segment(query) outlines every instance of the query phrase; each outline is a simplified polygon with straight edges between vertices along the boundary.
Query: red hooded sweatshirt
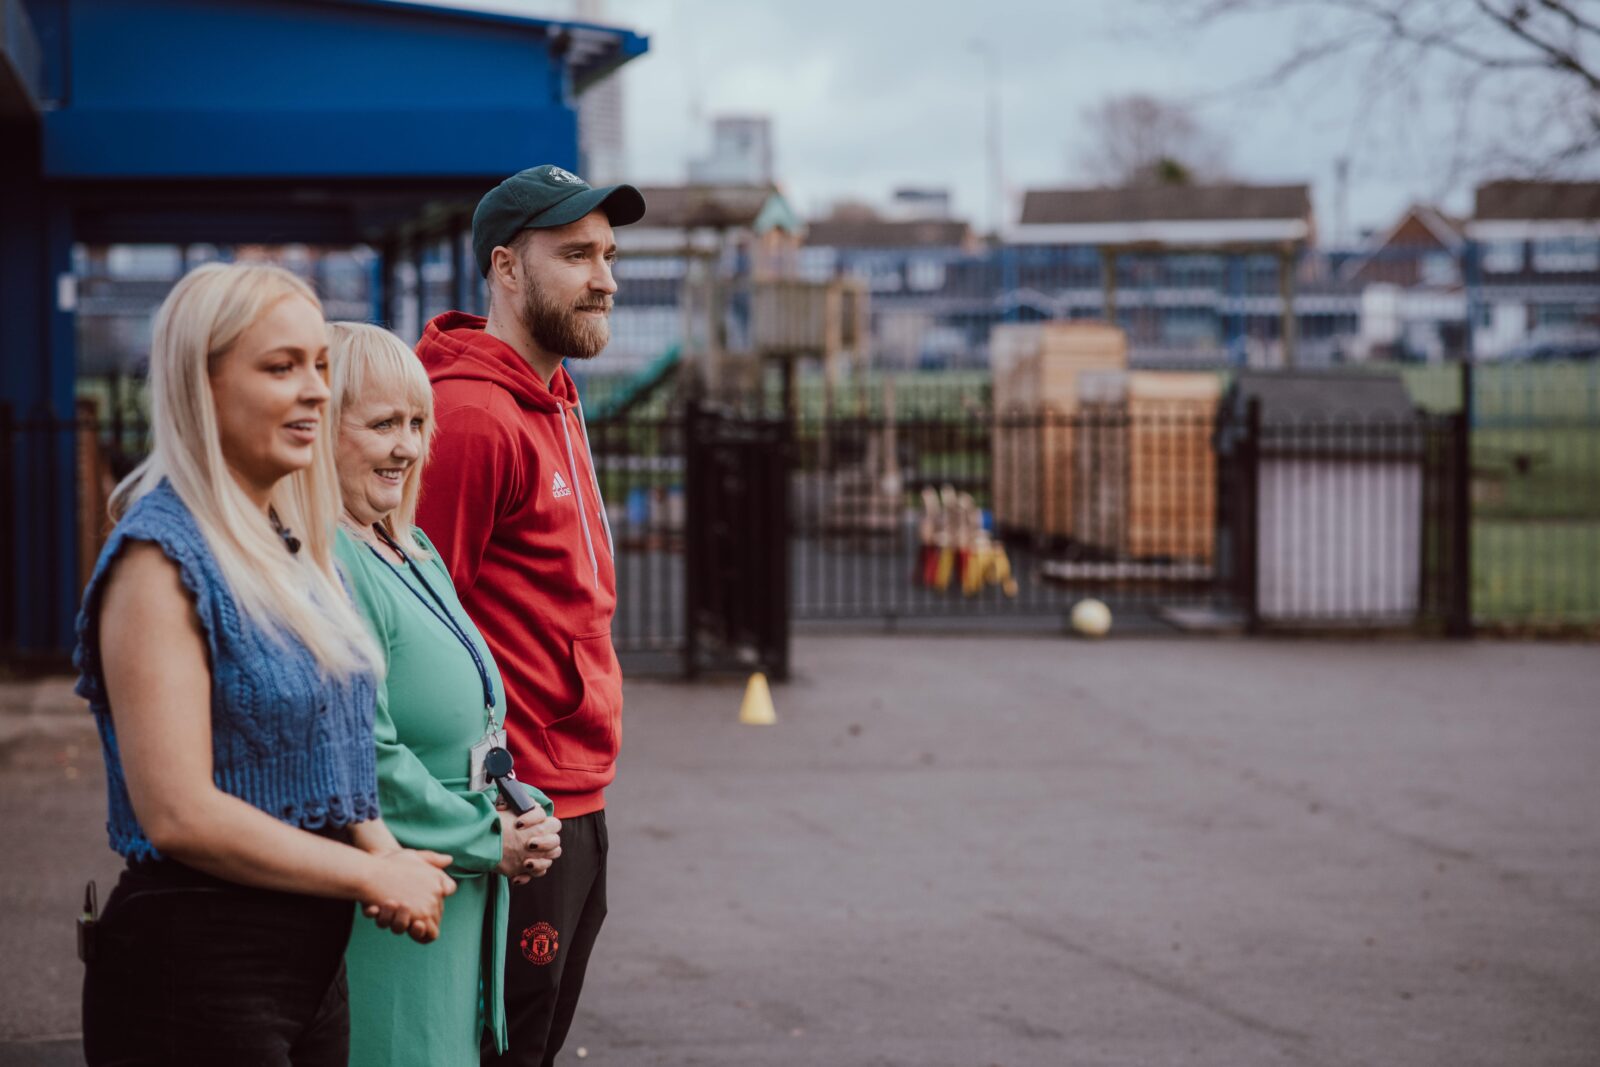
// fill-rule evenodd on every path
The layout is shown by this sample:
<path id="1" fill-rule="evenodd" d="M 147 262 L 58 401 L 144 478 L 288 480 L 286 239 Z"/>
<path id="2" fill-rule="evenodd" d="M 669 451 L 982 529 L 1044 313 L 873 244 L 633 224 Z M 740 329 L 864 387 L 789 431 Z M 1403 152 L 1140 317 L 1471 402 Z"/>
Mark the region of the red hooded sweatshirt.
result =
<path id="1" fill-rule="evenodd" d="M 484 332 L 484 318 L 450 311 L 430 322 L 416 349 L 435 388 L 436 431 L 416 520 L 442 554 L 466 611 L 479 627 L 501 670 L 507 695 L 506 728 L 518 778 L 547 792 L 559 818 L 572 818 L 604 808 L 603 788 L 612 781 L 621 735 L 621 672 L 609 634 L 617 597 L 611 539 L 574 383 L 562 367 L 547 386 L 513 348 Z"/>

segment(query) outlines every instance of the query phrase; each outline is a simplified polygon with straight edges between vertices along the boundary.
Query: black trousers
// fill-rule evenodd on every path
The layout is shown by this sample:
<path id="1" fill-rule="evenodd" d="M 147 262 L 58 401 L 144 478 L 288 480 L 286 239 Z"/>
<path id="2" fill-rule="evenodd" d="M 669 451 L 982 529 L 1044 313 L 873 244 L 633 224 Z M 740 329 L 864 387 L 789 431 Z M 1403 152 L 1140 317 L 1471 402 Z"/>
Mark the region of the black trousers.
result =
<path id="1" fill-rule="evenodd" d="M 608 843 L 604 811 L 562 821 L 561 854 L 546 875 L 511 890 L 507 938 L 505 990 L 509 1051 L 501 1057 L 486 1048 L 482 1063 L 496 1067 L 533 1067 L 552 1064 L 566 1039 L 578 1001 L 591 951 L 606 914 L 606 874 Z"/>
<path id="2" fill-rule="evenodd" d="M 344 958 L 355 909 L 351 902 L 243 887 L 169 860 L 129 864 L 96 924 L 94 958 L 87 964 L 83 992 L 84 1049 L 89 1067 L 216 1065 L 244 1067 L 344 1067 L 348 1060 L 349 1020 Z"/>

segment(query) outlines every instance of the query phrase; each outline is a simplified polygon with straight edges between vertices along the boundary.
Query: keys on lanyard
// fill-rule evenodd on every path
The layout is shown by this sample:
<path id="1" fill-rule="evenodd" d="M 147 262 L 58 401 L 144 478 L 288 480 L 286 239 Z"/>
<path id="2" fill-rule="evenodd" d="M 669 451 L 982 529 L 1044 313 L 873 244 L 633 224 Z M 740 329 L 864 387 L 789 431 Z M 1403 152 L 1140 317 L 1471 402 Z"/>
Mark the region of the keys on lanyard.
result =
<path id="1" fill-rule="evenodd" d="M 484 766 L 487 777 L 496 784 L 502 798 L 513 813 L 520 816 L 539 806 L 523 785 L 514 778 L 514 760 L 508 749 L 498 745 L 491 748 L 486 755 Z"/>
<path id="2" fill-rule="evenodd" d="M 480 792 L 488 788 L 492 783 L 487 775 L 486 764 L 488 754 L 496 748 L 505 749 L 507 745 L 505 730 L 490 728 L 471 748 L 469 754 L 469 791 Z"/>

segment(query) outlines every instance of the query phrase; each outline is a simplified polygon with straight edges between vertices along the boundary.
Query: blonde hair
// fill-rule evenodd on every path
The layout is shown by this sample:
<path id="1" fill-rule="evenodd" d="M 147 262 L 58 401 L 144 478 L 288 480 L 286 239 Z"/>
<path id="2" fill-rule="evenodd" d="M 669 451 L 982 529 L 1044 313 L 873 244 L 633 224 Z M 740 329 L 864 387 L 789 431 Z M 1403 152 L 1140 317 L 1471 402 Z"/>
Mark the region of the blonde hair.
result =
<path id="1" fill-rule="evenodd" d="M 405 473 L 400 504 L 382 523 L 386 531 L 407 553 L 428 559 L 429 554 L 415 536 L 415 519 L 421 488 L 421 472 L 428 459 L 434 432 L 434 399 L 431 381 L 416 354 L 390 331 L 376 325 L 350 322 L 329 323 L 332 364 L 330 418 L 337 434 L 346 405 L 377 396 L 398 394 L 423 414 L 422 440 L 418 458 Z"/>
<path id="2" fill-rule="evenodd" d="M 208 264 L 186 274 L 173 288 L 156 313 L 150 359 L 150 389 L 153 445 L 150 456 L 117 486 L 110 499 L 111 518 L 120 519 L 137 500 L 167 480 L 194 518 L 242 613 L 269 633 L 297 638 L 327 673 L 343 677 L 362 670 L 382 671 L 382 657 L 342 586 L 334 561 L 333 530 L 340 507 L 329 420 L 321 420 L 310 466 L 280 479 L 271 492 L 269 505 L 302 542 L 298 554 L 288 553 L 266 514 L 249 498 L 230 472 L 221 445 L 210 371 L 247 330 L 282 299 L 303 298 L 321 314 L 321 303 L 307 284 L 284 269 L 270 265 Z"/>

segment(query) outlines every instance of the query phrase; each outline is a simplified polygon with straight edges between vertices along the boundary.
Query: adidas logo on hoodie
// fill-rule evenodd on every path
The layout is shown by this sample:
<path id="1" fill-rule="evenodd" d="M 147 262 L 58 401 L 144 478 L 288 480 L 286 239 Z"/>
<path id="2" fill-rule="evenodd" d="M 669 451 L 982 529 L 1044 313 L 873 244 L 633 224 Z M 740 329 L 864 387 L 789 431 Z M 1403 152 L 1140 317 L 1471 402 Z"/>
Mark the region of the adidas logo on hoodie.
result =
<path id="1" fill-rule="evenodd" d="M 556 471 L 554 474 L 552 488 L 554 497 L 559 499 L 571 495 L 572 491 L 570 487 L 563 478 L 560 472 Z"/>

